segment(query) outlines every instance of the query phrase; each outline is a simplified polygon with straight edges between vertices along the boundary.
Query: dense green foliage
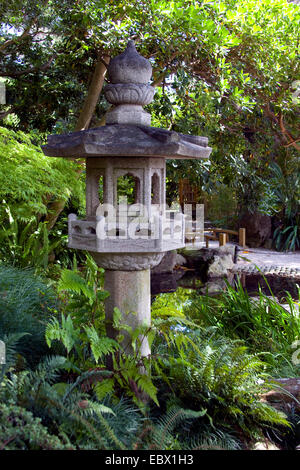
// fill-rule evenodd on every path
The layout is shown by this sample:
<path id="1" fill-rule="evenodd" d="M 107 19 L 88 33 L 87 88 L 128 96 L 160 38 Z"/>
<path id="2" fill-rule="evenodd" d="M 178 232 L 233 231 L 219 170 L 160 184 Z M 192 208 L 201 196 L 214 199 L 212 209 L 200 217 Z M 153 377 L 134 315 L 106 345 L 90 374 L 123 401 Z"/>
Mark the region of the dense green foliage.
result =
<path id="1" fill-rule="evenodd" d="M 77 178 L 78 165 L 73 162 L 68 162 L 63 159 L 46 157 L 41 151 L 37 144 L 41 139 L 33 134 L 27 135 L 20 131 L 15 132 L 2 127 L 0 131 L 0 198 L 1 202 L 0 215 L 0 259 L 5 262 L 16 263 L 22 266 L 47 266 L 49 257 L 54 249 L 58 256 L 66 246 L 66 219 L 62 220 L 61 228 L 58 224 L 49 237 L 46 218 L 52 201 L 62 197 L 67 202 L 72 193 L 72 203 L 79 212 L 84 205 L 84 184 Z M 34 143 L 37 138 L 38 142 Z"/>
<path id="2" fill-rule="evenodd" d="M 279 370 L 273 365 L 278 359 L 276 352 L 267 350 L 267 345 L 259 341 L 251 342 L 250 333 L 255 320 L 260 314 L 260 306 L 253 302 L 252 313 L 247 324 L 242 321 L 241 332 L 226 320 L 225 310 L 235 318 L 238 311 L 242 314 L 245 303 L 250 301 L 245 292 L 231 290 L 218 300 L 198 296 L 191 300 L 190 294 L 178 292 L 169 302 L 167 295 L 159 296 L 153 305 L 154 320 L 151 328 L 141 326 L 134 331 L 120 322 L 120 311 L 115 310 L 114 326 L 119 332 L 115 340 L 106 338 L 102 302 L 107 294 L 101 286 L 101 273 L 89 258 L 87 268 L 82 274 L 77 269 L 63 271 L 58 285 L 59 301 L 55 308 L 50 308 L 52 319 L 48 319 L 45 307 L 51 298 L 52 292 L 26 271 L 2 267 L 3 278 L 1 288 L 8 305 L 18 292 L 26 299 L 25 286 L 31 289 L 26 313 L 26 300 L 19 314 L 6 323 L 5 334 L 0 336 L 7 344 L 7 366 L 2 370 L 0 397 L 6 404 L 0 415 L 1 440 L 9 448 L 45 448 L 41 437 L 49 435 L 50 448 L 105 449 L 163 449 L 242 448 L 254 439 L 260 438 L 267 429 L 276 431 L 276 435 L 288 426 L 285 416 L 260 400 L 261 394 L 273 386 L 270 374 Z M 45 355 L 45 348 L 53 347 L 48 358 L 33 361 L 23 343 L 22 331 L 40 339 L 35 348 Z M 147 335 L 152 347 L 152 358 L 140 358 L 139 351 L 142 335 Z M 27 423 L 25 427 L 12 434 L 9 427 L 5 435 L 5 419 L 9 415 L 12 421 Z M 276 319 L 280 307 L 261 294 L 261 304 L 269 303 L 270 311 Z M 223 313 L 224 329 L 216 319 L 214 326 L 210 326 L 211 311 Z M 124 330 L 130 335 L 133 353 L 124 352 L 123 334 Z M 290 342 L 297 334 L 296 320 L 287 329 Z M 36 333 L 31 325 L 35 310 L 42 329 Z M 285 319 L 279 324 L 279 314 L 277 324 L 273 322 L 273 330 L 279 339 Z M 14 292 L 13 282 L 21 286 L 23 281 L 25 287 Z M 41 293 L 43 297 L 43 312 L 39 312 Z M 288 347 L 280 355 L 288 359 Z M 267 358 L 270 352 L 274 354 L 273 363 Z M 3 310 L 2 319 L 7 318 Z M 41 439 L 36 438 L 39 430 Z M 29 319 L 22 323 L 22 317 Z"/>
<path id="3" fill-rule="evenodd" d="M 0 404 L 0 436 L 1 450 L 7 449 L 14 450 L 70 450 L 75 449 L 69 444 L 65 444 L 59 440 L 57 436 L 50 435 L 46 427 L 43 426 L 40 419 L 33 417 L 32 413 L 25 410 L 24 408 L 16 406 L 4 404 Z"/>
<path id="4" fill-rule="evenodd" d="M 173 1 L 156 0 L 131 2 L 94 0 L 67 1 L 47 0 L 3 0 L 0 7 L 0 86 L 6 85 L 6 103 L 0 102 L 0 338 L 6 344 L 6 363 L 0 368 L 0 449 L 24 450 L 53 449 L 185 450 L 190 449 L 248 449 L 254 441 L 265 436 L 279 440 L 283 448 L 298 444 L 297 427 L 299 410 L 291 407 L 288 417 L 261 400 L 261 395 L 276 386 L 275 377 L 299 376 L 299 365 L 292 362 L 293 346 L 300 337 L 300 323 L 294 300 L 287 294 L 288 309 L 260 291 L 254 300 L 239 284 L 214 298 L 185 291 L 156 297 L 152 305 L 152 324 L 134 329 L 122 322 L 122 313 L 116 308 L 113 317 L 114 339 L 106 336 L 104 273 L 89 254 L 67 250 L 67 213 L 84 213 L 84 164 L 45 156 L 41 150 L 47 133 L 60 133 L 104 124 L 108 105 L 98 89 L 98 103 L 81 125 L 85 99 L 94 93 L 93 78 L 99 64 L 105 69 L 108 59 L 124 50 L 128 39 L 134 39 L 139 52 L 152 62 L 155 99 L 148 107 L 154 126 L 189 134 L 208 136 L 212 151 L 210 161 L 169 161 L 167 167 L 167 198 L 169 203 L 178 197 L 178 181 L 185 176 L 198 187 L 201 202 L 206 201 L 211 222 L 234 227 L 241 216 L 258 212 L 272 217 L 273 245 L 278 250 L 294 250 L 300 248 L 299 88 L 299 6 L 285 0 Z M 133 201 L 132 181 L 127 177 L 119 181 L 119 193 Z M 145 336 L 153 351 L 150 357 L 141 357 L 140 349 Z"/>
<path id="5" fill-rule="evenodd" d="M 239 283 L 237 288 L 228 285 L 227 290 L 218 297 L 196 296 L 188 308 L 188 314 L 194 318 L 199 318 L 200 324 L 217 328 L 225 336 L 234 340 L 243 340 L 251 352 L 259 351 L 265 363 L 269 363 L 273 374 L 280 376 L 284 373 L 289 376 L 299 376 L 299 367 L 291 362 L 293 344 L 300 337 L 300 321 L 296 303 L 288 292 L 285 299 L 286 306 L 280 305 L 271 290 L 270 296 L 264 295 L 260 289 L 256 298 L 251 298 Z"/>
<path id="6" fill-rule="evenodd" d="M 52 313 L 56 310 L 58 301 L 56 296 L 53 290 L 47 286 L 45 282 L 40 279 L 35 277 L 32 270 L 17 270 L 11 267 L 0 265 L 0 336 L 5 342 L 8 335 L 13 335 L 13 337 L 24 334 L 18 341 L 16 350 L 22 357 L 25 362 L 32 365 L 37 363 L 43 355 L 48 354 L 49 351 L 45 343 L 45 332 L 46 324 Z"/>
<path id="7" fill-rule="evenodd" d="M 169 2 L 158 0 L 134 2 L 91 0 L 76 2 L 39 1 L 33 2 L 2 2 L 1 10 L 0 75 L 5 81 L 7 92 L 7 104 L 2 106 L 2 117 L 6 126 L 28 131 L 57 132 L 73 130 L 76 126 L 96 64 L 122 51 L 128 40 L 134 38 L 140 52 L 151 60 L 153 67 L 153 83 L 157 92 L 153 103 L 149 108 L 153 116 L 153 125 L 193 134 L 207 135 L 213 148 L 210 166 L 195 162 L 168 162 L 169 197 L 173 198 L 178 178 L 187 176 L 204 191 L 203 198 L 207 192 L 215 193 L 225 185 L 232 189 L 232 196 L 236 203 L 236 217 L 245 211 L 266 213 L 275 217 L 274 246 L 278 249 L 296 249 L 299 245 L 299 183 L 299 135 L 299 28 L 300 6 L 286 0 L 200 1 L 180 0 Z M 89 126 L 98 125 L 107 109 L 107 104 L 101 97 Z M 238 223 L 236 218 L 224 221 L 228 224 Z M 281 174 L 273 174 L 274 162 Z M 68 198 L 69 192 L 65 191 L 63 198 Z"/>
<path id="8" fill-rule="evenodd" d="M 265 364 L 255 355 L 249 355 L 245 346 L 232 342 L 227 338 L 216 335 L 213 330 L 206 329 L 206 331 L 193 331 L 191 335 L 197 347 L 190 346 L 180 352 L 178 357 L 175 350 L 165 356 L 167 381 L 173 396 L 173 401 L 179 406 L 188 406 L 193 409 L 203 411 L 203 420 L 184 430 L 195 437 L 197 431 L 212 432 L 211 427 L 224 432 L 229 432 L 234 428 L 236 432 L 241 429 L 245 435 L 252 438 L 259 437 L 262 424 L 266 427 L 280 423 L 280 418 L 277 412 L 267 405 L 260 402 L 257 398 L 266 388 L 266 376 L 264 372 Z"/>

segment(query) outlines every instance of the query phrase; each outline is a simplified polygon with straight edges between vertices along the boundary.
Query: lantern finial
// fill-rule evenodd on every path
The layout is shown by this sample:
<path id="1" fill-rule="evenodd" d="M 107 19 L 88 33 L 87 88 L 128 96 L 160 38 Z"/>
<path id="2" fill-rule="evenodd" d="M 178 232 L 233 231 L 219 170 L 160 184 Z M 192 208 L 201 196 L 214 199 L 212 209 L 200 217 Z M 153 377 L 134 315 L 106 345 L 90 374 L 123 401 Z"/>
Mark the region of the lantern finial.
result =
<path id="1" fill-rule="evenodd" d="M 136 50 L 134 41 L 129 41 L 126 50 L 121 54 L 111 60 L 108 68 L 108 72 L 111 83 L 104 90 L 107 101 L 117 106 L 113 110 L 108 112 L 106 116 L 106 124 L 118 124 L 151 125 L 151 115 L 145 112 L 142 107 L 150 103 L 153 99 L 155 90 L 148 83 L 152 75 L 152 67 L 149 61 L 140 55 Z"/>

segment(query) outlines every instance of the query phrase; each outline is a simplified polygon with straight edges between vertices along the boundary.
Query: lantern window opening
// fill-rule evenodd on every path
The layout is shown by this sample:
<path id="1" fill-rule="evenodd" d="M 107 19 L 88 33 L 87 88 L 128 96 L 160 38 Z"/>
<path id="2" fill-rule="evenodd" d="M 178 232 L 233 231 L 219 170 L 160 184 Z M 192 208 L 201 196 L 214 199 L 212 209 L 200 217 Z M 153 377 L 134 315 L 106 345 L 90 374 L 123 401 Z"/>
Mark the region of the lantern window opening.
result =
<path id="1" fill-rule="evenodd" d="M 117 181 L 117 204 L 120 205 L 126 203 L 128 205 L 138 204 L 141 203 L 141 191 L 140 178 L 129 171 L 126 174 L 118 176 Z"/>
<path id="2" fill-rule="evenodd" d="M 151 204 L 160 204 L 161 202 L 161 184 L 159 175 L 158 175 L 157 172 L 153 173 L 151 180 Z"/>

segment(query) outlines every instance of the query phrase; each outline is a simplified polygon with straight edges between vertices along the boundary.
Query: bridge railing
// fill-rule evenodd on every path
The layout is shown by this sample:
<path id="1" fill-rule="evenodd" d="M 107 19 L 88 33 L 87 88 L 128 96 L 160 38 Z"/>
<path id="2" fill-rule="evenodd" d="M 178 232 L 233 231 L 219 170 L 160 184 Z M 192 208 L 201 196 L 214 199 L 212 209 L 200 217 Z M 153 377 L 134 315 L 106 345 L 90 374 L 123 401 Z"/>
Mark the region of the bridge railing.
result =
<path id="1" fill-rule="evenodd" d="M 219 241 L 219 246 L 224 246 L 228 241 L 229 243 L 229 235 L 234 235 L 238 237 L 238 245 L 244 248 L 246 247 L 246 229 L 244 228 L 239 228 L 238 231 L 220 228 L 209 228 L 204 232 L 210 232 L 208 233 L 204 233 L 204 236 L 207 249 L 209 246 L 209 242 L 210 240 Z"/>

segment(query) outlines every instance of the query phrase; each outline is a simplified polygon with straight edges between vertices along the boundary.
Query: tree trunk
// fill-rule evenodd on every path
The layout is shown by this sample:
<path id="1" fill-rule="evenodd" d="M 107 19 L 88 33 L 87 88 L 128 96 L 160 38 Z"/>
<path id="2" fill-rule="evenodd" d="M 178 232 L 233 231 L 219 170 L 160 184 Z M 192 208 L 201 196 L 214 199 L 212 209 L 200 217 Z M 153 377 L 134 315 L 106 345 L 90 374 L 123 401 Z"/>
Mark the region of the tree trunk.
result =
<path id="1" fill-rule="evenodd" d="M 95 110 L 102 89 L 107 68 L 105 64 L 109 64 L 110 56 L 104 56 L 99 58 L 97 62 L 84 104 L 74 130 L 77 131 L 88 129 L 91 120 Z M 48 233 L 52 229 L 65 206 L 66 201 L 62 199 L 53 202 L 50 206 L 45 220 L 47 223 L 47 227 Z M 77 172 L 78 178 L 84 169 L 83 165 Z"/>
<path id="2" fill-rule="evenodd" d="M 89 89 L 82 109 L 79 118 L 75 127 L 75 131 L 78 131 L 88 129 L 91 120 L 93 115 L 101 92 L 103 87 L 104 79 L 107 70 L 104 62 L 108 65 L 110 58 L 109 56 L 105 56 L 99 59 L 96 65 L 95 69 Z"/>

